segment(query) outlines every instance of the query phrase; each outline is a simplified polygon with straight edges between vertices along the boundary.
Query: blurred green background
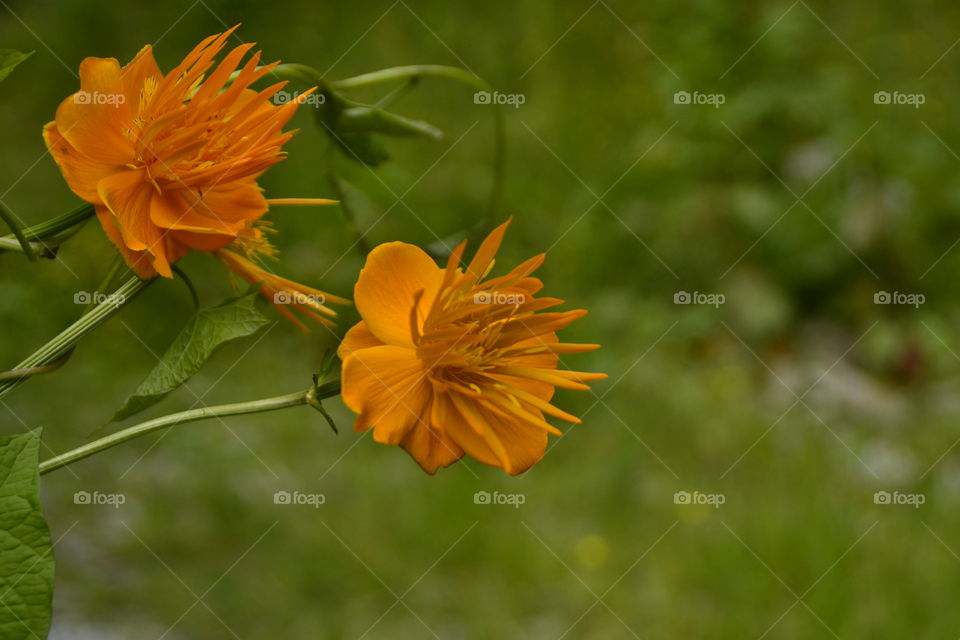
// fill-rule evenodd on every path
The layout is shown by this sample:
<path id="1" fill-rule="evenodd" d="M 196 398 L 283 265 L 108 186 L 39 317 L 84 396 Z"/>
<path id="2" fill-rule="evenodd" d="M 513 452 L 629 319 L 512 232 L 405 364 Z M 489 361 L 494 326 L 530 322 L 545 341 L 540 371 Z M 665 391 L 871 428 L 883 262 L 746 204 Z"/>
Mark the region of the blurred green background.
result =
<path id="1" fill-rule="evenodd" d="M 506 107 L 509 155 L 502 216 L 514 215 L 500 268 L 547 249 L 546 292 L 592 312 L 564 333 L 565 341 L 601 342 L 602 351 L 565 358 L 570 367 L 610 373 L 591 393 L 560 393 L 556 404 L 583 417 L 525 477 L 513 478 L 468 460 L 428 477 L 401 451 L 352 432 L 350 412 L 330 401 L 340 436 L 308 409 L 197 424 L 128 444 L 43 478 L 43 502 L 57 548 L 54 638 L 831 638 L 956 638 L 960 589 L 960 394 L 960 297 L 955 286 L 960 260 L 960 137 L 948 108 L 960 99 L 960 9 L 947 2 L 598 2 L 263 2 L 207 0 L 154 3 L 2 0 L 0 46 L 38 52 L 3 84 L 0 105 L 0 199 L 27 223 L 43 221 L 77 204 L 44 149 L 39 130 L 77 83 L 73 73 L 85 55 L 129 58 L 151 41 L 166 71 L 202 37 L 242 21 L 237 40 L 257 41 L 269 59 L 309 63 L 336 79 L 395 65 L 431 63 L 467 66 L 505 94 L 523 94 L 520 108 Z M 493 174 L 491 106 L 474 104 L 472 89 L 427 78 L 393 108 L 401 114 L 432 121 L 447 133 L 448 144 L 390 139 L 391 161 L 373 171 L 339 155 L 333 162 L 370 243 L 402 239 L 423 246 L 458 233 L 482 217 Z M 42 425 L 50 453 L 78 445 L 107 420 L 181 328 L 193 306 L 181 282 L 162 282 L 83 342 L 66 368 L 31 381 L 2 401 L 4 434 Z M 98 226 L 90 223 L 54 260 L 32 265 L 17 254 L 2 255 L 0 360 L 10 367 L 78 316 L 73 293 L 94 288 L 114 255 Z M 336 336 L 320 327 L 306 336 L 279 319 L 258 335 L 220 350 L 202 372 L 150 414 L 284 393 L 304 387 Z M 362 262 L 336 208 L 275 211 L 283 275 L 348 296 Z M 272 196 L 329 196 L 327 142 L 305 107 L 294 122 L 303 129 L 262 183 Z M 221 266 L 202 254 L 182 261 L 209 306 L 232 294 Z M 273 504 L 277 490 L 324 494 L 320 508 Z M 125 494 L 122 507 L 75 505 L 76 491 Z M 522 507 L 474 504 L 476 491 L 524 495 Z M 877 491 L 924 496 L 922 507 L 875 503 Z M 724 305 L 674 304 L 677 292 L 724 295 Z M 874 304 L 878 292 L 924 295 L 923 305 Z M 723 495 L 721 506 L 676 504 L 681 492 Z M 921 106 L 876 103 L 878 91 L 925 97 Z M 680 92 L 723 95 L 723 105 L 675 103 Z M 341 315 L 338 336 L 357 319 L 350 309 Z M 386 91 L 353 94 L 372 102 Z"/>

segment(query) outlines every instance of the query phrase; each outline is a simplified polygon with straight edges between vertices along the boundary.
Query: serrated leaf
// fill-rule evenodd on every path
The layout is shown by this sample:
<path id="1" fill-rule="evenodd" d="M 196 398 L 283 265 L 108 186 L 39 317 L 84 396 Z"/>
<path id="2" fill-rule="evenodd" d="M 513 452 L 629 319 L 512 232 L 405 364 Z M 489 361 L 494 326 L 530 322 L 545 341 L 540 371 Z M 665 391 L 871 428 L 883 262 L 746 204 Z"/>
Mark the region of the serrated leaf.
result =
<path id="1" fill-rule="evenodd" d="M 254 333 L 270 321 L 255 306 L 258 293 L 254 290 L 242 296 L 229 300 L 219 306 L 198 310 L 167 350 L 157 365 L 116 413 L 111 421 L 123 420 L 151 406 L 176 389 L 197 372 L 219 346 L 229 341 L 248 336 Z"/>
<path id="2" fill-rule="evenodd" d="M 29 638 L 45 638 L 50 627 L 54 565 L 50 535 L 41 511 L 39 496 L 38 455 L 40 439 L 40 429 L 20 436 L 0 438 L 0 638 L 7 640 L 25 640 Z"/>
<path id="3" fill-rule="evenodd" d="M 31 56 L 33 52 L 24 53 L 10 49 L 0 49 L 0 82 L 2 82 L 14 69 L 19 64 Z"/>

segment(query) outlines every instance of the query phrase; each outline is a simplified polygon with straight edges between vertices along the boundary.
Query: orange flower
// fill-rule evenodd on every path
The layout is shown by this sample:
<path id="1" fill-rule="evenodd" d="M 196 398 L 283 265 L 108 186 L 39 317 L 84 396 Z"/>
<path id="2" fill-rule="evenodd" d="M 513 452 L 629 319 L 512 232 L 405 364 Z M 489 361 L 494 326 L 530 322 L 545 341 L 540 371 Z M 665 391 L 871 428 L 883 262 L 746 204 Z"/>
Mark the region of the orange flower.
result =
<path id="1" fill-rule="evenodd" d="M 323 305 L 328 302 L 349 304 L 349 300 L 335 296 L 275 275 L 262 268 L 236 250 L 230 249 L 222 249 L 215 254 L 231 271 L 250 284 L 260 284 L 261 292 L 267 300 L 271 302 L 279 312 L 304 331 L 307 327 L 293 314 L 292 309 L 299 311 L 311 319 L 327 326 L 333 326 L 332 318 L 336 316 L 335 311 Z"/>
<path id="2" fill-rule="evenodd" d="M 72 191 L 94 205 L 103 230 L 140 277 L 172 276 L 171 264 L 191 250 L 216 252 L 231 245 L 242 250 L 251 239 L 265 253 L 273 253 L 253 226 L 268 210 L 270 204 L 328 204 L 334 201 L 318 199 L 265 199 L 256 180 L 262 172 L 285 157 L 282 147 L 294 133 L 282 131 L 302 100 L 275 106 L 270 99 L 286 85 L 282 81 L 257 92 L 249 86 L 264 77 L 277 63 L 259 67 L 260 51 L 241 63 L 254 44 L 244 44 L 233 49 L 214 67 L 216 58 L 234 29 L 205 38 L 170 74 L 161 74 L 148 44 L 123 68 L 114 58 L 86 58 L 80 65 L 81 88 L 58 107 L 55 120 L 44 127 L 44 139 Z M 228 258 L 225 263 L 233 269 L 239 263 Z"/>
<path id="3" fill-rule="evenodd" d="M 443 270 L 421 249 L 399 241 L 380 245 L 371 252 L 355 286 L 355 303 L 363 319 L 346 334 L 338 353 L 343 361 L 342 394 L 345 403 L 359 415 L 354 426 L 359 432 L 373 427 L 375 441 L 402 446 L 429 474 L 456 461 L 465 454 L 514 475 L 525 471 L 544 455 L 548 433 L 562 434 L 544 419 L 545 414 L 578 424 L 579 419 L 549 404 L 556 387 L 587 390 L 586 382 L 601 379 L 607 375 L 557 370 L 559 354 L 589 351 L 600 345 L 559 343 L 555 332 L 588 313 L 584 310 L 536 313 L 564 302 L 554 298 L 535 298 L 543 283 L 530 275 L 544 262 L 544 254 L 529 259 L 504 276 L 483 280 L 490 270 L 509 221 L 491 232 L 465 270 L 459 267 L 466 243 L 459 244 Z"/>

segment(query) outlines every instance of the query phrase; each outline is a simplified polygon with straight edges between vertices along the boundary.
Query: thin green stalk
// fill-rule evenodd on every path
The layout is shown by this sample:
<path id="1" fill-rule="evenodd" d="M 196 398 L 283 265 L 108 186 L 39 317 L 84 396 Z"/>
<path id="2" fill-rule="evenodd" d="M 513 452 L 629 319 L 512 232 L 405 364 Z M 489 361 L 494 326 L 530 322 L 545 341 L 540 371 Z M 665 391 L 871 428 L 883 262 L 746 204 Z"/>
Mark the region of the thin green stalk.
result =
<path id="1" fill-rule="evenodd" d="M 0 373 L 0 381 L 20 379 L 51 372 L 63 366 L 67 361 L 72 353 L 71 349 L 57 360 L 49 364 L 37 367 L 33 367 L 24 369 L 17 369 Z"/>
<path id="2" fill-rule="evenodd" d="M 461 68 L 443 65 L 413 65 L 388 68 L 336 81 L 326 81 L 320 72 L 313 68 L 302 64 L 280 64 L 273 68 L 271 73 L 274 77 L 317 85 L 323 89 L 327 87 L 337 90 L 351 89 L 389 82 L 417 80 L 423 77 L 437 77 L 455 81 L 483 91 L 493 92 L 493 87 L 479 76 Z M 487 214 L 481 231 L 483 235 L 491 230 L 497 220 L 503 196 L 506 168 L 506 132 L 504 115 L 500 107 L 493 104 L 494 132 L 494 174 Z"/>
<path id="3" fill-rule="evenodd" d="M 20 229 L 11 225 L 15 235 L 8 235 L 0 237 L 0 251 L 7 250 L 24 252 L 29 256 L 29 250 L 43 257 L 53 257 L 55 248 L 78 230 L 80 225 L 96 213 L 94 206 L 89 204 L 84 204 L 69 212 L 33 226 Z M 25 245 L 21 242 L 21 236 L 29 244 Z"/>
<path id="4" fill-rule="evenodd" d="M 393 81 L 425 76 L 445 77 L 486 90 L 493 89 L 488 83 L 478 76 L 462 68 L 444 65 L 408 65 L 379 70 L 344 79 L 330 82 L 332 87 L 342 89 L 355 88 Z"/>
<path id="5" fill-rule="evenodd" d="M 39 466 L 39 473 L 43 475 L 82 459 L 146 434 L 177 425 L 218 417 L 256 413 L 303 405 L 312 405 L 319 400 L 337 395 L 340 391 L 340 381 L 335 381 L 307 390 L 264 399 L 192 409 L 149 420 L 119 431 L 42 462 Z"/>
<path id="6" fill-rule="evenodd" d="M 493 92 L 492 86 L 480 77 L 461 68 L 442 65 L 409 65 L 380 70 L 340 80 L 329 82 L 330 86 L 335 89 L 350 89 L 383 83 L 431 76 L 449 79 L 471 86 L 482 91 Z M 497 218 L 502 199 L 506 172 L 506 138 L 505 121 L 502 110 L 494 104 L 493 114 L 494 120 L 494 173 L 493 184 L 483 234 L 491 230 Z"/>
<path id="7" fill-rule="evenodd" d="M 78 224 L 87 220 L 95 214 L 95 207 L 91 204 L 84 204 L 71 211 L 46 221 L 23 229 L 24 235 L 31 240 L 40 240 L 57 234 L 73 227 Z"/>
<path id="8" fill-rule="evenodd" d="M 11 230 L 17 242 L 17 247 L 32 261 L 36 261 L 37 255 L 33 247 L 27 239 L 19 225 L 11 213 L 6 210 L 3 206 L 0 206 L 0 217 L 7 225 Z"/>
<path id="9" fill-rule="evenodd" d="M 142 280 L 133 275 L 112 294 L 105 297 L 70 326 L 30 356 L 14 367 L 15 370 L 30 369 L 47 365 L 57 361 L 78 343 L 81 339 L 116 313 L 154 280 Z M 0 382 L 0 399 L 25 380 L 24 377 Z"/>

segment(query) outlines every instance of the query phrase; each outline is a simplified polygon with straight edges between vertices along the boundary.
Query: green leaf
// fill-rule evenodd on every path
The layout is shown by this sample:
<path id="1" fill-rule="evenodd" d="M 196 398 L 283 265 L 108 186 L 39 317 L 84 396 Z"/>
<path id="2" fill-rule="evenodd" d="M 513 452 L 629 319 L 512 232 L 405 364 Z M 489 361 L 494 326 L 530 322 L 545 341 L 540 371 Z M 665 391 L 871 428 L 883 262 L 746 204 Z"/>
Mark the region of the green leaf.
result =
<path id="1" fill-rule="evenodd" d="M 316 111 L 317 120 L 337 147 L 351 160 L 373 167 L 379 166 L 391 157 L 376 135 L 405 136 L 417 136 L 441 142 L 444 138 L 443 132 L 429 123 L 400 116 L 376 107 L 357 104 L 327 86 L 324 90 L 324 102 Z"/>
<path id="2" fill-rule="evenodd" d="M 10 49 L 0 49 L 0 82 L 2 82 L 14 69 L 19 64 L 31 56 L 34 52 L 24 53 Z"/>
<path id="3" fill-rule="evenodd" d="M 368 133 L 341 133 L 333 137 L 335 143 L 343 152 L 350 159 L 375 168 L 391 158 L 383 144 L 373 136 Z"/>
<path id="4" fill-rule="evenodd" d="M 374 132 L 398 136 L 419 136 L 441 142 L 445 137 L 441 130 L 429 123 L 404 117 L 375 107 L 361 106 L 356 106 L 344 110 L 340 115 L 338 123 L 340 131 L 350 133 Z"/>
<path id="5" fill-rule="evenodd" d="M 41 511 L 38 489 L 38 457 L 40 429 L 19 436 L 0 438 L 0 638 L 7 640 L 25 640 L 29 638 L 45 638 L 50 625 L 54 568 L 50 535 Z"/>
<path id="6" fill-rule="evenodd" d="M 256 307 L 258 292 L 254 290 L 244 295 L 227 301 L 217 307 L 199 309 L 163 355 L 161 360 L 113 417 L 111 421 L 123 420 L 151 406 L 177 388 L 198 371 L 218 346 L 229 341 L 251 335 L 270 321 Z"/>

